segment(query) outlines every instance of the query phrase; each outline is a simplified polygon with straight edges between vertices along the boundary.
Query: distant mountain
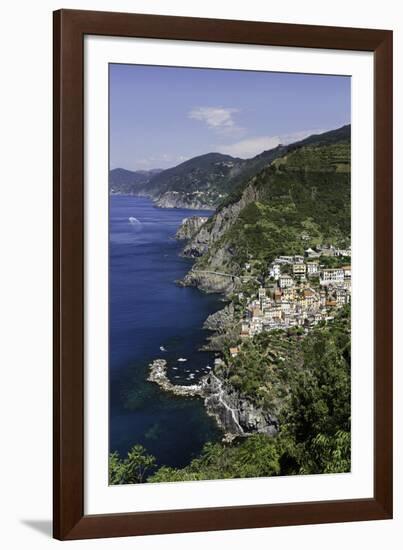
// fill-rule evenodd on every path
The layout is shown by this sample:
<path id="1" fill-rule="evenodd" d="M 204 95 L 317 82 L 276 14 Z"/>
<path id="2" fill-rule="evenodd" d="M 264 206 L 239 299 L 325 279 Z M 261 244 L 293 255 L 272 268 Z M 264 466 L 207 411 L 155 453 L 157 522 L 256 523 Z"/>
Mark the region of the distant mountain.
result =
<path id="1" fill-rule="evenodd" d="M 163 207 L 210 208 L 214 209 L 221 200 L 226 197 L 231 189 L 231 180 L 241 171 L 245 161 L 241 159 L 218 153 L 209 153 L 188 160 L 175 167 L 165 170 L 153 177 L 147 187 L 147 194 L 153 197 L 157 205 Z"/>
<path id="2" fill-rule="evenodd" d="M 144 187 L 148 184 L 152 177 L 161 172 L 160 169 L 133 171 L 120 168 L 116 168 L 109 172 L 109 189 L 111 194 L 136 194 L 143 190 Z"/>
<path id="3" fill-rule="evenodd" d="M 202 209 L 219 209 L 238 200 L 250 179 L 275 160 L 294 150 L 304 146 L 313 145 L 328 145 L 350 139 L 350 125 L 318 135 L 313 135 L 298 142 L 287 145 L 280 145 L 270 150 L 265 151 L 250 159 L 242 159 L 218 153 L 210 153 L 195 157 L 167 170 L 143 171 L 133 172 L 121 169 L 115 169 L 110 172 L 110 187 L 111 193 L 125 193 L 150 196 L 157 206 Z"/>

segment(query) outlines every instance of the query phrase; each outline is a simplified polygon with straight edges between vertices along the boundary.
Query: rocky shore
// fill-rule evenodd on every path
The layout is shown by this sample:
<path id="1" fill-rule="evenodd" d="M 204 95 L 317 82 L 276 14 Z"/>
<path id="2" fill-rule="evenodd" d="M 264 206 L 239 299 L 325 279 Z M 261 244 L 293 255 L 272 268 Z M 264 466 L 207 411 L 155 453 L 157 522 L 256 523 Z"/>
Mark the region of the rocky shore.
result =
<path id="1" fill-rule="evenodd" d="M 224 439 L 228 441 L 237 437 L 244 437 L 256 433 L 263 433 L 269 436 L 275 435 L 278 431 L 278 421 L 276 417 L 256 407 L 248 400 L 239 395 L 236 391 L 212 372 L 200 379 L 199 384 L 187 385 L 177 385 L 172 383 L 167 376 L 167 362 L 163 359 L 156 359 L 150 365 L 148 380 L 155 383 L 163 390 L 177 396 L 188 397 L 200 397 L 204 399 L 207 413 L 215 418 L 219 426 L 225 432 Z"/>
<path id="2" fill-rule="evenodd" d="M 203 382 L 203 386 L 205 395 L 205 405 L 209 414 L 215 417 L 220 427 L 225 431 L 226 439 L 230 439 L 239 436 L 246 436 L 258 433 L 262 433 L 273 437 L 278 431 L 279 427 L 277 417 L 256 407 L 248 400 L 243 397 L 223 380 L 219 379 L 212 371 Z"/>
<path id="3" fill-rule="evenodd" d="M 231 302 L 222 309 L 208 316 L 203 325 L 203 329 L 213 332 L 207 338 L 207 343 L 203 345 L 202 350 L 205 351 L 211 351 L 222 352 L 223 350 L 228 348 L 231 342 L 237 339 L 240 331 L 240 321 L 235 317 L 234 304 Z"/>
<path id="4" fill-rule="evenodd" d="M 163 390 L 178 396 L 192 397 L 197 396 L 202 396 L 203 394 L 201 385 L 196 384 L 190 385 L 177 385 L 172 383 L 167 376 L 167 361 L 163 359 L 156 359 L 149 365 L 150 371 L 147 380 L 156 383 Z"/>
<path id="5" fill-rule="evenodd" d="M 207 413 L 214 418 L 224 433 L 224 439 L 230 441 L 237 437 L 245 437 L 259 432 L 273 437 L 278 431 L 279 427 L 276 416 L 258 407 L 249 399 L 240 394 L 228 381 L 225 372 L 231 368 L 222 363 L 224 368 L 219 376 L 213 371 L 199 380 L 197 384 L 181 385 L 172 383 L 168 376 L 168 365 L 165 359 L 155 359 L 150 365 L 148 380 L 156 384 L 164 391 L 180 397 L 198 397 L 204 400 Z M 212 228 L 207 222 L 208 218 L 203 216 L 194 216 L 184 219 L 176 234 L 176 239 L 188 241 L 184 248 L 184 255 L 193 258 L 200 257 L 210 249 L 211 244 L 218 240 L 232 218 L 239 216 L 240 203 L 225 208 L 216 218 Z M 239 279 L 233 274 L 222 272 L 222 266 L 233 252 L 229 249 L 223 247 L 218 249 L 209 262 L 209 266 L 205 269 L 197 262 L 179 284 L 186 286 L 194 286 L 206 292 L 222 293 L 226 297 L 236 289 Z M 228 347 L 228 339 L 231 339 L 232 332 L 239 334 L 239 324 L 235 315 L 234 305 L 231 301 L 222 309 L 211 315 L 205 320 L 203 328 L 213 332 L 203 347 L 204 350 L 222 351 Z"/>
<path id="6" fill-rule="evenodd" d="M 234 292 L 236 285 L 234 279 L 230 276 L 225 276 L 209 271 L 191 269 L 178 284 L 185 286 L 195 287 L 207 293 L 220 293 L 226 296 Z"/>

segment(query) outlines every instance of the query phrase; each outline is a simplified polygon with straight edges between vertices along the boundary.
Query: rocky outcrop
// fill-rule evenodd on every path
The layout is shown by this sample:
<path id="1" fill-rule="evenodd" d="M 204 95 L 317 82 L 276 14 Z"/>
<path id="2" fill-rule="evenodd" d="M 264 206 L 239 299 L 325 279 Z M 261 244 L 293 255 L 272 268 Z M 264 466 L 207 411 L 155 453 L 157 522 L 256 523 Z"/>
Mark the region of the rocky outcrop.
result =
<path id="1" fill-rule="evenodd" d="M 194 286 L 207 293 L 222 293 L 227 295 L 234 291 L 235 285 L 235 281 L 231 276 L 216 274 L 213 272 L 191 269 L 182 281 L 178 281 L 179 284 L 183 286 Z"/>
<path id="2" fill-rule="evenodd" d="M 215 272 L 225 272 L 229 266 L 233 266 L 233 257 L 235 253 L 233 246 L 222 238 L 234 223 L 245 206 L 258 199 L 258 192 L 255 187 L 253 178 L 248 186 L 244 191 L 239 201 L 221 209 L 210 218 L 208 224 L 203 224 L 193 237 L 188 241 L 183 251 L 184 256 L 196 259 L 206 256 L 202 263 L 196 261 L 192 268 L 184 278 L 182 282 L 185 286 L 195 286 L 206 292 L 213 293 L 221 293 L 228 295 L 236 290 L 239 281 L 236 277 L 236 273 L 230 273 L 228 277 L 216 275 Z"/>
<path id="3" fill-rule="evenodd" d="M 190 385 L 177 385 L 172 383 L 167 376 L 167 361 L 163 359 L 156 359 L 149 365 L 150 371 L 147 380 L 155 383 L 165 391 L 173 394 L 179 396 L 191 397 L 204 395 L 201 385 L 196 384 Z"/>
<path id="4" fill-rule="evenodd" d="M 153 198 L 155 206 L 162 208 L 182 208 L 186 209 L 209 210 L 213 210 L 214 206 L 208 202 L 207 198 L 196 193 L 182 193 L 175 191 L 167 191 L 162 194 L 151 198 Z"/>
<path id="5" fill-rule="evenodd" d="M 255 177 L 244 191 L 239 201 L 229 205 L 216 212 L 207 226 L 202 226 L 200 229 L 185 247 L 183 252 L 185 256 L 196 258 L 202 256 L 210 249 L 212 245 L 218 241 L 237 219 L 239 214 L 246 205 L 258 199 L 258 194 L 253 184 Z"/>
<path id="6" fill-rule="evenodd" d="M 231 302 L 222 309 L 208 316 L 203 325 L 203 329 L 210 330 L 216 332 L 224 332 L 231 327 L 234 322 L 234 304 Z"/>
<path id="7" fill-rule="evenodd" d="M 204 323 L 203 328 L 214 333 L 207 337 L 207 341 L 202 348 L 203 351 L 210 351 L 221 352 L 228 348 L 232 343 L 238 339 L 240 331 L 239 321 L 235 315 L 233 302 L 231 302 L 220 310 L 209 316 Z"/>
<path id="8" fill-rule="evenodd" d="M 207 221 L 209 217 L 203 216 L 193 216 L 188 218 L 184 218 L 179 228 L 176 233 L 176 239 L 181 240 L 187 240 L 192 239 L 195 235 L 200 229 Z"/>
<path id="9" fill-rule="evenodd" d="M 240 396 L 232 387 L 227 385 L 212 372 L 203 381 L 202 385 L 205 396 L 205 405 L 209 414 L 215 417 L 218 423 L 229 437 L 244 436 L 250 435 L 256 433 L 262 433 L 272 437 L 278 432 L 279 426 L 277 418 L 273 415 L 254 406 L 252 402 Z"/>
<path id="10" fill-rule="evenodd" d="M 172 383 L 167 376 L 167 362 L 162 359 L 156 359 L 150 365 L 148 380 L 156 384 L 163 390 L 177 396 L 188 397 L 202 397 L 209 415 L 213 416 L 225 433 L 225 439 L 230 440 L 238 436 L 246 436 L 256 433 L 263 433 L 269 436 L 275 435 L 278 431 L 278 421 L 275 416 L 254 406 L 252 402 L 242 397 L 230 386 L 217 377 L 213 372 L 202 378 L 198 384 L 188 385 L 177 385 Z"/>

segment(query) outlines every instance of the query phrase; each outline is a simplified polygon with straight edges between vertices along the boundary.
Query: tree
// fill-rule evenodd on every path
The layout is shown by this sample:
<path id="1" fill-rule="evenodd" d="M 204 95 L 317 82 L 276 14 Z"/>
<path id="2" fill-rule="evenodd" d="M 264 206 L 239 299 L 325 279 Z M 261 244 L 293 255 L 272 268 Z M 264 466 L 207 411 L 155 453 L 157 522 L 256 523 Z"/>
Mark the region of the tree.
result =
<path id="1" fill-rule="evenodd" d="M 127 457 L 124 461 L 126 483 L 142 483 L 145 479 L 146 473 L 153 469 L 155 467 L 156 463 L 155 457 L 147 453 L 145 449 L 142 445 L 137 444 L 132 447 L 128 453 Z"/>
<path id="2" fill-rule="evenodd" d="M 128 453 L 126 458 L 122 461 L 117 452 L 113 452 L 110 456 L 109 461 L 109 478 L 110 484 L 119 484 L 142 483 L 146 480 L 146 476 L 155 468 L 156 464 L 155 457 L 147 453 L 145 449 L 142 445 L 137 444 L 132 447 Z"/>
<path id="3" fill-rule="evenodd" d="M 118 452 L 114 451 L 116 452 L 111 453 L 109 457 L 109 483 L 113 485 L 125 483 L 124 478 L 125 480 L 125 470 L 124 465 L 119 456 Z"/>

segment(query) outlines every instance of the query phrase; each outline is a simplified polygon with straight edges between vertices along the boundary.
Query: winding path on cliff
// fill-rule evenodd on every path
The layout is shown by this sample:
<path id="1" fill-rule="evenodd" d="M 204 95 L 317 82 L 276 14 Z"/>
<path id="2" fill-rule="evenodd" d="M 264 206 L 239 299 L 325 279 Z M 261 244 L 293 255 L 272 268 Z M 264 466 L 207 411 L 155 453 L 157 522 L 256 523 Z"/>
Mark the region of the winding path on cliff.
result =
<path id="1" fill-rule="evenodd" d="M 216 275 L 230 278 L 233 280 L 237 279 L 239 280 L 243 279 L 243 280 L 247 279 L 256 281 L 259 285 L 261 284 L 259 280 L 255 277 L 251 276 L 243 276 L 241 277 L 238 275 L 227 273 L 215 271 L 205 270 L 192 270 L 193 273 L 198 274 Z"/>

